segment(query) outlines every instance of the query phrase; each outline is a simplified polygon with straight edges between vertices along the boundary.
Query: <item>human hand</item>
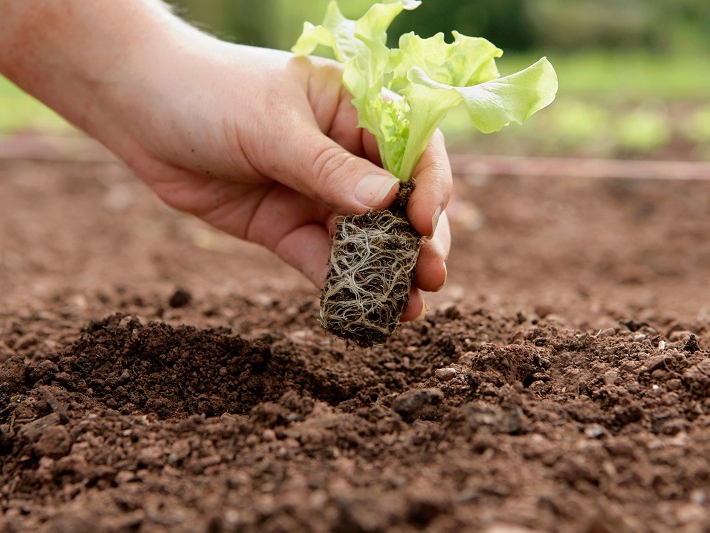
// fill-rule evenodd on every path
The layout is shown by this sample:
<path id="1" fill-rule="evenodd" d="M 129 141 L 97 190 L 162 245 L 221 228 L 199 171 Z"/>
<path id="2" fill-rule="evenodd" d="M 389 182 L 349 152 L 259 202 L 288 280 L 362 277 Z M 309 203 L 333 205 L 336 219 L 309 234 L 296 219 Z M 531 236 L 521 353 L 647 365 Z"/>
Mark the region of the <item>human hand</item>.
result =
<path id="1" fill-rule="evenodd" d="M 357 116 L 347 93 L 342 88 L 340 67 L 328 61 L 297 58 L 282 52 L 231 45 L 208 40 L 202 53 L 195 53 L 194 63 L 187 68 L 183 57 L 168 58 L 161 68 L 176 70 L 160 73 L 151 79 L 158 87 L 167 80 L 168 88 L 151 92 L 154 98 L 129 99 L 141 102 L 140 122 L 128 121 L 127 134 L 141 141 L 136 150 L 123 156 L 133 169 L 169 206 L 194 214 L 214 226 L 240 238 L 266 246 L 322 288 L 330 247 L 328 231 L 334 216 L 385 207 L 394 199 L 398 181 L 380 168 L 377 147 L 372 135 L 357 128 Z M 425 307 L 418 289 L 429 291 L 442 287 L 446 276 L 444 263 L 450 243 L 446 216 L 441 217 L 435 233 L 433 218 L 445 208 L 451 189 L 451 173 L 440 133 L 426 152 L 415 174 L 416 186 L 408 208 L 409 219 L 421 235 L 435 235 L 424 243 L 415 273 L 415 287 L 405 320 L 419 316 Z M 172 84 L 171 80 L 188 79 L 189 83 Z"/>
<path id="2" fill-rule="evenodd" d="M 231 235 L 261 244 L 304 273 L 316 286 L 323 287 L 330 247 L 329 234 L 334 216 L 387 207 L 395 197 L 398 181 L 381 168 L 375 139 L 357 126 L 357 115 L 341 82 L 340 65 L 316 58 L 296 58 L 289 53 L 225 43 L 203 34 L 164 12 L 156 13 L 146 23 L 139 42 L 128 40 L 113 62 L 95 50 L 88 53 L 93 69 L 83 66 L 91 90 L 74 90 L 71 94 L 82 94 L 91 101 L 74 103 L 70 95 L 54 92 L 51 97 L 61 112 L 113 150 L 167 205 L 193 214 Z M 403 321 L 415 318 L 426 310 L 419 290 L 438 291 L 446 279 L 445 261 L 450 247 L 449 227 L 444 211 L 451 192 L 451 173 L 442 137 L 439 133 L 426 150 L 414 174 L 416 185 L 408 207 L 408 218 L 419 233 L 426 236 L 415 272 L 415 286 Z M 125 27 L 135 34 L 142 23 L 135 11 L 126 16 Z M 115 14 L 112 20 L 114 31 L 121 30 L 121 17 Z M 80 11 L 92 8 L 75 0 Z M 154 3 L 138 0 L 147 8 Z"/>

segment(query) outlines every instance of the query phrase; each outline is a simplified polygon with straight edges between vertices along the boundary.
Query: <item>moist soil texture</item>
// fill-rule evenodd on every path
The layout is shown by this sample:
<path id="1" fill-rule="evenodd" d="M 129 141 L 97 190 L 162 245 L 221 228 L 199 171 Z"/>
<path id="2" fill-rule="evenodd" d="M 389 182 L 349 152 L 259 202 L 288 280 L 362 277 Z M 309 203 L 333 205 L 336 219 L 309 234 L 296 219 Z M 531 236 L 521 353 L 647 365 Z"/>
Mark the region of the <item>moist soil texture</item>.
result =
<path id="1" fill-rule="evenodd" d="M 428 298 L 428 317 L 403 326 L 383 345 L 363 349 L 326 334 L 318 325 L 318 293 L 304 278 L 260 248 L 220 234 L 195 219 L 167 209 L 118 164 L 3 161 L 0 172 L 0 529 L 11 532 L 449 531 L 481 531 L 491 533 L 553 532 L 710 531 L 710 182 L 456 176 L 456 193 L 449 210 L 454 239 L 446 288 Z"/>

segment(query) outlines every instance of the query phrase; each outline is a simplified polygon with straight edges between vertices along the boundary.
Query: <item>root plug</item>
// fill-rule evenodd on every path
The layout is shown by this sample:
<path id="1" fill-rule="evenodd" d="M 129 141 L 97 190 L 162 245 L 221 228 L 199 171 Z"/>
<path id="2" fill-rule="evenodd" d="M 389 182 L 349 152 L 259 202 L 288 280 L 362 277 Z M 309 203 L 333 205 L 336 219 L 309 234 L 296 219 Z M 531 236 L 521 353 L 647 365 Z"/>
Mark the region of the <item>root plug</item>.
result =
<path id="1" fill-rule="evenodd" d="M 321 299 L 321 325 L 329 332 L 364 347 L 385 342 L 398 326 L 401 317 L 407 307 L 415 269 L 422 239 L 406 218 L 406 203 L 412 188 L 411 184 L 402 184 L 396 200 L 389 209 L 344 217 L 337 222 L 336 232 L 333 239 L 328 274 Z"/>

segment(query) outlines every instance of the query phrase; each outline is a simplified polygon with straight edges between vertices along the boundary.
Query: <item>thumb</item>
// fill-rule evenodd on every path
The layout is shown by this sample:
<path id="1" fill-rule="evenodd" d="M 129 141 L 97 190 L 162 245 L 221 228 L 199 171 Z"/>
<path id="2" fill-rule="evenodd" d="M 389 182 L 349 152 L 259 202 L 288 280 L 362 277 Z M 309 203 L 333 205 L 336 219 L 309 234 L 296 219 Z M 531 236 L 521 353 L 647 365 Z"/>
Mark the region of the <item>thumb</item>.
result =
<path id="1" fill-rule="evenodd" d="M 316 126 L 296 135 L 292 133 L 280 141 L 285 141 L 275 152 L 279 155 L 271 163 L 274 174 L 270 177 L 316 201 L 323 203 L 337 213 L 342 214 L 363 213 L 371 209 L 384 208 L 394 200 L 398 189 L 399 180 L 390 173 L 367 160 L 356 156 L 322 133 Z"/>

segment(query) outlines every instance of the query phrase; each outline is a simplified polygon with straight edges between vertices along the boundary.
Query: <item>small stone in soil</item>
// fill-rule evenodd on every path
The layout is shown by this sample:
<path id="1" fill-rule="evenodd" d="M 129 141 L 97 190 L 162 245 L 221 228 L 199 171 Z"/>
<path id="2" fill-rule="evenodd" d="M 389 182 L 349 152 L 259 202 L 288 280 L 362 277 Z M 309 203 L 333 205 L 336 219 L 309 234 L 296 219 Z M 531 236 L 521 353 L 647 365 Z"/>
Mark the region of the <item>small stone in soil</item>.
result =
<path id="1" fill-rule="evenodd" d="M 435 371 L 435 376 L 438 380 L 443 381 L 449 381 L 456 376 L 456 370 L 452 368 L 440 368 Z"/>
<path id="2" fill-rule="evenodd" d="M 595 439 L 600 437 L 604 435 L 604 428 L 600 425 L 596 424 L 592 424 L 584 429 L 584 432 L 587 437 L 591 439 Z"/>
<path id="3" fill-rule="evenodd" d="M 467 403 L 460 407 L 467 421 L 470 428 L 474 431 L 485 428 L 495 433 L 516 434 L 523 432 L 524 418 L 522 410 L 519 406 L 513 405 L 502 406 L 496 405 L 491 405 L 480 401 Z"/>
<path id="4" fill-rule="evenodd" d="M 406 421 L 412 421 L 425 410 L 439 404 L 443 400 L 444 396 L 441 390 L 433 388 L 417 389 L 404 392 L 395 399 L 392 408 L 396 412 Z"/>

